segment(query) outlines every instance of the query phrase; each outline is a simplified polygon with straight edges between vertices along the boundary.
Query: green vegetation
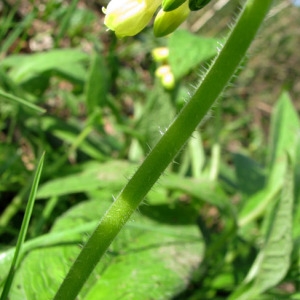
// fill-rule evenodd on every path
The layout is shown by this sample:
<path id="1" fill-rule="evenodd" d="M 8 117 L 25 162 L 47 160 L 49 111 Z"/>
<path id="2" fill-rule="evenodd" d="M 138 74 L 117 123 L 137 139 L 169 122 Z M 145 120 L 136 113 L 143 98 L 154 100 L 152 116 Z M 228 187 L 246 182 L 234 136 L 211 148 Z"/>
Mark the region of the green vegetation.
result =
<path id="1" fill-rule="evenodd" d="M 20 1 L 18 6 L 4 0 L 1 8 L 3 17 L 0 21 L 0 207 L 0 283 L 1 299 L 13 299 L 169 299 L 300 299 L 299 276 L 300 199 L 299 194 L 300 169 L 299 116 L 292 100 L 300 95 L 295 65 L 299 57 L 293 32 L 297 32 L 300 10 L 286 1 L 248 0 L 241 12 L 237 1 L 212 1 L 202 10 L 191 15 L 184 27 L 166 38 L 156 39 L 149 27 L 137 36 L 119 40 L 103 26 L 102 4 L 73 0 L 69 4 L 52 0 L 45 3 Z M 167 65 L 175 84 L 167 84 L 155 75 L 157 69 Z M 170 53 L 160 61 L 154 60 L 151 54 L 157 47 L 168 47 Z M 244 56 L 273 1 L 272 9 L 250 51 L 251 56 Z M 238 12 L 240 16 L 229 31 L 227 25 Z"/>

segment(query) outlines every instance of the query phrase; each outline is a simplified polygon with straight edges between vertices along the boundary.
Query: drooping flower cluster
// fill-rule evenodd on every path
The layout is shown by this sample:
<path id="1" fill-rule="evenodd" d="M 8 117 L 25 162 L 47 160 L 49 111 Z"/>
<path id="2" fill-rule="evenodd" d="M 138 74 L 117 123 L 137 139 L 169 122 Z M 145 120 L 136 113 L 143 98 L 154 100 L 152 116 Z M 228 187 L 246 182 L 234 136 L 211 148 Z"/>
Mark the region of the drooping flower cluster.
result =
<path id="1" fill-rule="evenodd" d="M 207 4 L 211 0 L 111 0 L 106 8 L 102 8 L 106 16 L 104 22 L 107 27 L 114 32 L 118 37 L 133 36 L 143 30 L 150 21 L 160 5 L 161 7 L 154 21 L 154 34 L 158 37 L 164 36 L 174 31 L 180 24 L 186 20 L 191 10 L 198 10 Z"/>

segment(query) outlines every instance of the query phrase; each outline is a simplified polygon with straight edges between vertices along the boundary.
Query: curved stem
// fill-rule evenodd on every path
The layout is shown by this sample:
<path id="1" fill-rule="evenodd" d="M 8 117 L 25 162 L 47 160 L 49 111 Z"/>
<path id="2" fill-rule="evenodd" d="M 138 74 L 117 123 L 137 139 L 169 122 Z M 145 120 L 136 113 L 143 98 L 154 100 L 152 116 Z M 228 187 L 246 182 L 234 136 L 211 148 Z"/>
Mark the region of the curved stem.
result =
<path id="1" fill-rule="evenodd" d="M 200 122 L 205 116 L 213 104 L 225 88 L 239 66 L 270 7 L 272 0 L 248 0 L 245 4 L 223 47 L 203 78 L 195 93 L 150 153 L 122 191 L 100 222 L 98 226 L 80 253 L 59 289 L 54 299 L 75 299 L 81 288 L 96 265 L 107 250 L 109 246 L 124 225 L 163 172 L 186 142 Z"/>

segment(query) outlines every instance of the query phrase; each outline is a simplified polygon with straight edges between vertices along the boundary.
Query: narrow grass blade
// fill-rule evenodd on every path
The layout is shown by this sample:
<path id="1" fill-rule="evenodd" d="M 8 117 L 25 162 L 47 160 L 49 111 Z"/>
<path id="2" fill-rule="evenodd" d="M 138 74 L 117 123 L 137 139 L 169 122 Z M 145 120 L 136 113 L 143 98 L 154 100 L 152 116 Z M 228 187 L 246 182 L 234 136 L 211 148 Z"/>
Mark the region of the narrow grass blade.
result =
<path id="1" fill-rule="evenodd" d="M 3 16 L 7 16 L 5 18 L 1 18 L 0 22 L 0 40 L 3 41 L 4 41 L 5 36 L 11 27 L 13 22 L 13 19 L 17 11 L 18 5 L 17 3 L 12 7 L 14 8 L 10 8 L 4 5 L 4 8 L 2 8 L 2 12 Z"/>
<path id="2" fill-rule="evenodd" d="M 42 170 L 43 166 L 45 153 L 43 153 L 38 164 L 34 178 L 28 201 L 25 212 L 17 242 L 16 248 L 10 269 L 3 290 L 2 294 L 0 299 L 3 300 L 7 299 L 8 294 L 13 280 L 16 268 L 19 262 L 22 246 L 24 242 L 32 212 L 34 204 L 36 198 L 37 190 Z"/>
<path id="3" fill-rule="evenodd" d="M 21 36 L 22 32 L 26 31 L 26 30 L 32 23 L 36 16 L 36 12 L 34 10 L 32 13 L 28 14 L 20 24 L 13 29 L 3 43 L 0 49 L 0 52 L 4 53 L 8 51 L 8 50 L 18 38 L 19 37 Z M 16 6 L 19 4 L 15 4 Z"/>
<path id="4" fill-rule="evenodd" d="M 1 90 L 0 91 L 0 97 L 2 97 L 8 100 L 16 102 L 25 106 L 26 107 L 31 109 L 39 113 L 45 113 L 46 111 L 46 110 L 35 105 L 23 99 L 10 94 L 5 92 Z"/>
<path id="5" fill-rule="evenodd" d="M 55 47 L 58 47 L 59 42 L 62 38 L 66 32 L 70 23 L 70 21 L 74 12 L 75 11 L 79 0 L 73 0 L 68 7 L 66 13 L 61 22 L 61 27 L 60 25 L 59 31 L 56 37 L 55 43 Z"/>
<path id="6" fill-rule="evenodd" d="M 95 53 L 92 59 L 89 74 L 88 80 L 86 84 L 86 103 L 89 115 L 90 116 L 96 111 L 103 107 L 107 101 L 107 96 L 109 84 L 109 75 L 106 68 L 105 64 L 104 59 L 99 53 Z"/>

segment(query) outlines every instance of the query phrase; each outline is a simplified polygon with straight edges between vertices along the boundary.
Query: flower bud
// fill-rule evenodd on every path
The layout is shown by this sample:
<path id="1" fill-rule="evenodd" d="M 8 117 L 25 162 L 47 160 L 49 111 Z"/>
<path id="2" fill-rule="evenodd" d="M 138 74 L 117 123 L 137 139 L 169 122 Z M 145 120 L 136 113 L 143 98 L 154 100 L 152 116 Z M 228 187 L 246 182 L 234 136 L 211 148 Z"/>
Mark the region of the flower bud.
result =
<path id="1" fill-rule="evenodd" d="M 189 0 L 189 7 L 191 11 L 195 11 L 199 10 L 208 4 L 211 0 Z"/>
<path id="2" fill-rule="evenodd" d="M 156 62 L 162 62 L 167 60 L 169 56 L 169 49 L 166 47 L 158 47 L 160 48 L 155 48 L 152 50 L 152 54 L 153 58 Z"/>
<path id="3" fill-rule="evenodd" d="M 155 75 L 156 77 L 161 79 L 162 77 L 171 72 L 171 69 L 169 65 L 163 65 L 159 67 L 158 67 L 155 72 Z"/>
<path id="4" fill-rule="evenodd" d="M 173 73 L 172 74 L 171 72 L 166 74 L 161 78 L 161 82 L 164 88 L 168 90 L 170 90 L 174 89 L 175 85 L 175 79 Z"/>
<path id="5" fill-rule="evenodd" d="M 166 12 L 161 9 L 157 15 L 154 22 L 154 35 L 157 37 L 161 37 L 169 34 L 175 30 L 179 25 L 185 21 L 188 16 L 190 12 L 187 1 L 180 6 L 176 9 L 169 12 Z"/>
<path id="6" fill-rule="evenodd" d="M 131 36 L 135 35 L 145 28 L 151 19 L 156 10 L 161 3 L 161 0 L 111 0 L 106 9 L 102 9 L 106 16 L 105 15 L 104 23 L 109 29 L 113 30 L 118 37 Z"/>
<path id="7" fill-rule="evenodd" d="M 177 8 L 182 5 L 185 1 L 188 1 L 186 0 L 163 0 L 162 3 L 162 7 L 163 11 L 167 11 L 165 12 L 171 11 Z"/>
<path id="8" fill-rule="evenodd" d="M 155 73 L 156 77 L 159 78 L 163 87 L 169 90 L 173 89 L 175 86 L 175 78 L 169 65 L 164 65 L 157 68 L 157 69 Z"/>

